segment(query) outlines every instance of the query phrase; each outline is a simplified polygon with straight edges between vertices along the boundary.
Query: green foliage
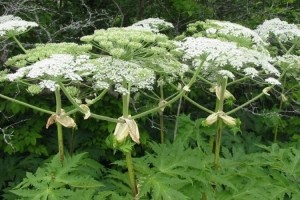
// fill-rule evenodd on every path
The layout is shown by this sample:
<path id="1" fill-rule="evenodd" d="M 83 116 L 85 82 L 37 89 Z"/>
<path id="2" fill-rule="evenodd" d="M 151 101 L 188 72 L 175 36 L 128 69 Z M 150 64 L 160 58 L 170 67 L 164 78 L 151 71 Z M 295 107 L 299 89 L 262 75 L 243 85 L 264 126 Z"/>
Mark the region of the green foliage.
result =
<path id="1" fill-rule="evenodd" d="M 93 194 L 94 189 L 102 186 L 103 184 L 96 180 L 99 171 L 101 167 L 98 163 L 88 158 L 86 154 L 82 153 L 83 154 L 77 154 L 72 157 L 66 156 L 62 166 L 57 155 L 53 157 L 51 161 L 45 164 L 45 166 L 38 168 L 35 174 L 30 173 L 28 172 L 22 182 L 14 188 L 14 189 L 10 191 L 19 196 L 23 199 L 73 199 L 81 195 L 86 196 Z"/>

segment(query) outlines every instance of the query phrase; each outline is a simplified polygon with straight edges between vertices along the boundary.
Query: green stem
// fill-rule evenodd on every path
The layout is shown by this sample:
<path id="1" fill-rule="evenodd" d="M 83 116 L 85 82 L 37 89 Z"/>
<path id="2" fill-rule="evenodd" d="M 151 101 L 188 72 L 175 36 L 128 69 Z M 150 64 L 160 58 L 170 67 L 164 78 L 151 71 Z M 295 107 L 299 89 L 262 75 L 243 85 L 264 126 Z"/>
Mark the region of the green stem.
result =
<path id="1" fill-rule="evenodd" d="M 160 124 L 160 130 L 161 144 L 164 144 L 165 137 L 164 132 L 164 115 L 163 110 L 162 108 L 159 112 Z M 164 95 L 163 86 L 161 83 L 160 88 L 160 101 L 163 102 L 164 100 Z"/>
<path id="2" fill-rule="evenodd" d="M 13 35 L 12 37 L 14 40 L 25 54 L 28 52 L 26 50 L 16 37 Z"/>
<path id="3" fill-rule="evenodd" d="M 88 105 L 91 105 L 102 99 L 102 98 L 108 91 L 108 89 L 103 90 L 96 98 L 94 98 L 90 103 L 89 101 Z"/>
<path id="4" fill-rule="evenodd" d="M 63 138 L 62 125 L 60 123 L 56 122 L 58 138 L 58 144 L 59 158 L 61 162 L 61 164 L 63 164 L 64 158 L 64 151 Z M 61 98 L 60 89 L 58 86 L 55 91 L 56 105 L 56 115 L 59 116 L 60 116 L 61 112 L 61 107 L 62 109 L 61 102 Z"/>
<path id="5" fill-rule="evenodd" d="M 274 143 L 277 143 L 278 133 L 279 123 L 277 123 L 274 131 Z M 284 80 L 281 88 L 282 88 L 281 94 L 284 94 L 285 93 L 286 77 L 284 72 L 283 78 L 284 76 Z M 281 97 L 280 101 L 279 110 L 281 111 L 283 107 L 283 100 Z"/>
<path id="6" fill-rule="evenodd" d="M 286 54 L 288 51 L 286 48 L 281 42 L 277 36 L 275 36 L 276 39 L 280 46 L 285 52 Z"/>
<path id="7" fill-rule="evenodd" d="M 160 138 L 161 144 L 164 144 L 165 140 L 164 131 L 164 118 L 163 111 L 161 111 L 159 112 L 160 126 Z"/>
<path id="8" fill-rule="evenodd" d="M 18 104 L 28 107 L 41 112 L 44 113 L 51 114 L 49 115 L 56 113 L 45 109 L 40 108 L 24 102 L 14 99 L 4 95 L 0 94 L 1 99 L 2 98 Z"/>
<path id="9" fill-rule="evenodd" d="M 186 95 L 183 95 L 183 97 L 195 106 L 204 111 L 208 113 L 213 114 L 214 112 L 213 111 L 208 109 L 201 105 L 191 99 Z"/>
<path id="10" fill-rule="evenodd" d="M 286 52 L 286 55 L 291 53 L 293 51 L 297 44 L 298 40 L 296 39 L 293 43 L 293 44 L 290 49 Z"/>
<path id="11" fill-rule="evenodd" d="M 256 96 L 243 104 L 235 108 L 228 112 L 226 112 L 226 115 L 229 115 L 239 110 L 255 101 L 265 95 L 266 94 L 262 92 Z M 274 87 L 272 86 L 271 86 L 272 88 Z"/>
<path id="12" fill-rule="evenodd" d="M 221 142 L 223 126 L 223 122 L 222 119 L 218 118 L 217 125 L 217 132 L 215 146 L 215 154 L 214 165 L 215 167 L 219 166 L 220 154 Z M 223 112 L 224 99 L 227 83 L 227 78 L 220 77 L 220 81 L 219 79 L 217 84 L 221 86 L 221 90 L 219 95 L 220 97 L 221 98 L 217 99 L 217 106 L 216 108 L 217 112 Z"/>
<path id="13" fill-rule="evenodd" d="M 217 167 L 219 166 L 220 154 L 221 143 L 222 131 L 223 127 L 223 123 L 221 119 L 218 119 L 217 126 L 217 132 L 215 146 L 215 153 L 214 166 Z"/>
<path id="14" fill-rule="evenodd" d="M 132 192 L 134 199 L 136 198 L 138 193 L 135 177 L 133 163 L 131 155 L 131 152 L 127 152 L 125 153 L 126 159 L 126 161 L 128 172 L 130 184 L 132 191 Z"/>
<path id="15" fill-rule="evenodd" d="M 238 83 L 250 78 L 249 76 L 244 76 L 246 77 L 243 77 L 239 79 L 233 81 L 227 84 L 227 87 L 234 84 Z"/>
<path id="16" fill-rule="evenodd" d="M 132 116 L 131 119 L 135 119 L 140 118 L 147 115 L 158 111 L 162 108 L 166 107 L 171 104 L 178 100 L 178 99 L 184 95 L 187 91 L 183 89 L 173 98 L 169 101 L 164 104 L 152 109 L 146 111 L 136 115 Z M 193 75 L 193 76 L 189 82 L 185 87 L 190 88 L 195 82 L 198 76 L 199 75 L 203 65 L 205 61 L 206 60 L 202 60 L 199 66 Z"/>
<path id="17" fill-rule="evenodd" d="M 135 178 L 134 169 L 133 163 L 131 155 L 131 151 L 124 153 L 126 158 L 126 163 L 128 171 L 129 179 L 132 192 L 134 200 L 137 196 L 138 192 Z M 128 94 L 122 95 L 123 107 L 123 116 L 124 118 L 128 118 L 129 114 L 129 109 L 130 93 Z M 129 92 L 130 90 L 130 86 L 129 84 L 127 88 Z M 123 86 L 126 87 L 126 83 L 124 83 Z"/>
<path id="18" fill-rule="evenodd" d="M 84 110 L 80 107 L 70 95 L 67 91 L 63 84 L 61 83 L 59 83 L 59 85 L 61 89 L 67 98 L 70 102 L 75 108 L 75 109 L 68 112 L 67 114 L 73 113 L 77 110 L 84 114 Z M 116 123 L 121 122 L 121 121 L 117 119 L 104 116 L 95 114 L 93 113 L 91 113 L 90 117 L 94 117 L 93 118 L 107 121 Z M 105 93 L 103 95 L 103 91 L 98 97 L 102 94 L 102 97 Z"/>
<path id="19" fill-rule="evenodd" d="M 179 121 L 179 117 L 182 101 L 182 96 L 181 96 L 178 103 L 178 106 L 176 115 L 176 119 L 174 129 L 173 140 L 174 142 L 177 136 L 178 126 Z"/>

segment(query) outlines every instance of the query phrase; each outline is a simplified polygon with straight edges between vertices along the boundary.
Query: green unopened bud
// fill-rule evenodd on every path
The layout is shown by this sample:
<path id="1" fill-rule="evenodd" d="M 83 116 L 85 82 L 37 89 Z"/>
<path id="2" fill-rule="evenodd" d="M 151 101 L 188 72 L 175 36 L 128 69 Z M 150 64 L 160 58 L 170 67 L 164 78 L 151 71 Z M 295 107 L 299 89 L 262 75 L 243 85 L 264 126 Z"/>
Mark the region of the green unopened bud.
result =
<path id="1" fill-rule="evenodd" d="M 125 53 L 126 53 L 124 49 L 118 48 L 115 48 L 111 49 L 110 53 L 113 57 L 118 58 L 122 57 Z"/>
<path id="2" fill-rule="evenodd" d="M 80 38 L 81 41 L 86 42 L 91 42 L 93 40 L 94 36 L 88 35 L 89 36 L 84 36 Z"/>
<path id="3" fill-rule="evenodd" d="M 68 86 L 67 88 L 66 86 L 66 90 L 70 96 L 74 97 L 78 95 L 79 91 L 76 87 L 72 86 Z"/>
<path id="4" fill-rule="evenodd" d="M 38 85 L 31 85 L 27 88 L 27 92 L 28 92 L 32 95 L 38 94 L 42 92 L 42 88 Z"/>

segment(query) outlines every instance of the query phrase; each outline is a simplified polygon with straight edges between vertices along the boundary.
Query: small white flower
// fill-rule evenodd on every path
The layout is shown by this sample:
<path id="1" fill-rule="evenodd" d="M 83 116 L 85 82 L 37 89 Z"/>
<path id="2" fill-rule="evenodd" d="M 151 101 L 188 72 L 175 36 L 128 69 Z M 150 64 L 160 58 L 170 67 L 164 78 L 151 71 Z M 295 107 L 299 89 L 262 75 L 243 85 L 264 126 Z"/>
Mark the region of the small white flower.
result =
<path id="1" fill-rule="evenodd" d="M 235 79 L 233 78 L 235 77 L 233 73 L 227 70 L 220 70 L 219 69 L 218 74 L 225 78 Z"/>
<path id="2" fill-rule="evenodd" d="M 145 31 L 158 32 L 161 30 L 165 29 L 174 28 L 173 24 L 165 21 L 165 20 L 157 18 L 148 18 L 135 23 L 128 27 L 126 28 L 130 29 L 141 30 Z"/>
<path id="3" fill-rule="evenodd" d="M 206 33 L 211 34 L 215 34 L 217 33 L 227 35 L 231 35 L 235 37 L 241 37 L 249 39 L 256 45 L 260 46 L 261 44 L 262 46 L 266 45 L 266 44 L 256 32 L 250 29 L 239 24 L 234 23 L 226 21 L 210 20 L 205 20 L 206 24 L 210 26 L 212 26 L 215 28 L 208 28 L 206 31 Z"/>
<path id="4" fill-rule="evenodd" d="M 8 74 L 7 76 L 10 81 L 13 81 L 17 79 L 26 78 L 35 79 L 39 80 L 44 79 L 40 84 L 41 88 L 47 88 L 54 92 L 55 88 L 55 81 L 69 80 L 74 81 L 82 81 L 84 77 L 89 75 L 96 70 L 96 66 L 92 65 L 89 61 L 89 56 L 83 55 L 75 56 L 68 54 L 55 54 L 47 58 L 37 62 L 29 66 L 23 67 L 19 69 L 13 74 Z"/>
<path id="5" fill-rule="evenodd" d="M 271 36 L 271 34 L 273 34 L 278 38 L 280 42 L 287 42 L 292 41 L 296 38 L 299 38 L 300 36 L 300 30 L 297 25 L 293 24 L 289 24 L 288 22 L 284 21 L 282 21 L 278 18 L 273 18 L 275 19 L 267 20 L 262 24 L 257 27 L 255 31 L 260 35 L 262 39 L 268 42 Z"/>
<path id="6" fill-rule="evenodd" d="M 57 85 L 54 81 L 48 80 L 44 80 L 40 82 L 39 85 L 43 90 L 45 88 L 49 89 L 49 90 L 54 92 L 57 86 Z"/>
<path id="7" fill-rule="evenodd" d="M 38 26 L 38 24 L 34 22 L 29 22 L 21 19 L 21 18 L 13 16 L 14 15 L 5 15 L 0 17 L 0 37 L 8 37 L 20 34 L 28 30 L 29 28 Z"/>
<path id="8" fill-rule="evenodd" d="M 259 75 L 257 74 L 259 73 L 255 68 L 251 67 L 248 67 L 243 70 L 245 74 L 245 75 L 250 76 L 252 77 L 250 78 L 253 78 Z"/>
<path id="9" fill-rule="evenodd" d="M 145 68 L 140 65 L 136 63 L 122 60 L 113 58 L 108 56 L 97 59 L 92 63 L 97 66 L 97 71 L 96 69 L 92 78 L 95 82 L 94 84 L 94 88 L 101 89 L 106 88 L 108 85 L 113 84 L 115 85 L 115 91 L 122 94 L 127 94 L 129 93 L 128 89 L 124 88 L 122 85 L 124 81 L 136 90 L 139 89 L 152 89 L 152 85 L 154 84 L 155 80 L 155 75 L 153 71 L 149 69 Z"/>
<path id="10" fill-rule="evenodd" d="M 281 84 L 277 79 L 270 77 L 266 79 L 265 78 L 265 82 L 266 82 L 272 85 L 281 85 Z"/>
<path id="11" fill-rule="evenodd" d="M 256 68 L 258 69 L 260 68 L 267 74 L 273 74 L 279 77 L 280 73 L 271 63 L 273 60 L 269 55 L 255 50 L 237 46 L 237 44 L 232 42 L 227 42 L 216 39 L 207 38 L 201 37 L 195 38 L 191 37 L 187 37 L 183 42 L 177 42 L 178 47 L 177 50 L 183 52 L 183 61 L 192 62 L 192 64 L 196 69 L 200 64 L 205 57 L 205 61 L 203 67 L 203 74 L 212 74 L 221 70 L 226 70 L 232 73 L 238 71 L 243 72 L 247 75 L 256 76 L 258 75 Z M 228 78 L 234 78 L 233 74 L 229 74 L 226 71 Z M 222 74 L 226 72 L 221 71 Z M 250 69 L 249 66 L 253 66 Z"/>

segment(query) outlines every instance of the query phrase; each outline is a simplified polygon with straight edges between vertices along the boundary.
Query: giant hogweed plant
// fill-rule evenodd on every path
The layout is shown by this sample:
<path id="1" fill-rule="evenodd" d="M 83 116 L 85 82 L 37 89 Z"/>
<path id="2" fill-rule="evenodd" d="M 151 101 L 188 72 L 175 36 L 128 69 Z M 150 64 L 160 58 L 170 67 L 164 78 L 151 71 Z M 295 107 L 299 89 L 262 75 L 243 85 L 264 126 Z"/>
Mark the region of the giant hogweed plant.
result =
<path id="1" fill-rule="evenodd" d="M 56 124 L 58 137 L 58 157 L 53 159 L 59 174 L 59 167 L 54 159 L 59 159 L 62 169 L 73 170 L 67 167 L 70 160 L 64 161 L 63 127 L 74 128 L 81 122 L 75 122 L 70 115 L 77 112 L 81 112 L 86 120 L 90 118 L 115 122 L 116 126 L 114 134 L 108 138 L 113 148 L 124 152 L 129 179 L 125 181 L 130 187 L 134 199 L 150 196 L 157 199 L 189 198 L 175 191 L 187 184 L 186 180 L 192 181 L 191 172 L 181 175 L 182 169 L 175 173 L 171 171 L 164 179 L 151 169 L 146 169 L 142 162 L 158 167 L 154 156 L 149 160 L 140 160 L 135 168 L 131 153 L 135 143 L 140 144 L 139 129 L 136 120 L 151 113 L 159 112 L 162 120 L 164 108 L 183 97 L 191 103 L 210 115 L 202 122 L 207 126 L 216 125 L 215 142 L 211 144 L 210 150 L 205 152 L 214 152 L 213 166 L 218 168 L 222 166 L 220 162 L 221 140 L 224 126 L 238 126 L 238 121 L 229 115 L 267 94 L 271 89 L 280 84 L 281 74 L 272 64 L 272 60 L 264 45 L 266 45 L 255 32 L 239 25 L 227 22 L 211 21 L 202 22 L 203 27 L 200 31 L 192 28 L 195 32 L 191 37 L 186 37 L 180 41 L 174 42 L 164 35 L 156 32 L 162 27 L 172 27 L 169 23 L 156 19 L 142 22 L 126 28 L 111 28 L 104 30 L 96 30 L 93 35 L 85 36 L 80 39 L 89 44 L 81 45 L 69 43 L 37 45 L 35 49 L 25 50 L 12 32 L 6 37 L 12 37 L 23 50 L 25 54 L 13 57 L 8 60 L 7 65 L 19 67 L 14 73 L 8 73 L 4 79 L 28 85 L 27 91 L 33 94 L 38 94 L 46 90 L 54 94 L 56 101 L 56 111 L 50 111 L 9 97 L 1 94 L 0 97 L 50 115 L 45 127 Z M 55 173 L 51 179 L 47 178 L 49 170 L 45 168 L 37 172 L 36 176 L 29 175 L 13 192 L 19 195 L 28 197 L 24 191 L 33 188 L 44 192 L 38 192 L 36 198 L 43 197 L 53 199 L 60 191 L 60 187 L 70 188 L 74 192 L 76 187 L 88 188 L 86 184 L 74 184 L 70 180 L 54 183 L 58 177 Z M 261 93 L 250 100 L 231 110 L 225 111 L 224 103 L 227 98 L 236 98 L 226 89 L 231 85 L 247 80 L 252 80 L 259 85 L 266 86 Z M 113 90 L 121 95 L 123 108 L 121 117 L 102 116 L 100 111 L 92 112 L 89 107 L 102 99 L 109 90 Z M 215 110 L 206 107 L 188 97 L 188 93 L 195 82 L 204 82 L 216 96 Z M 156 97 L 158 106 L 140 113 L 135 113 L 130 108 L 130 101 L 134 93 L 142 91 L 150 98 L 157 86 L 160 92 Z M 213 181 L 203 182 L 199 185 L 206 185 L 206 190 L 199 194 L 204 199 L 212 197 L 211 191 L 215 186 L 220 192 L 223 185 L 236 190 L 230 183 L 226 183 L 215 177 Z M 45 180 L 50 181 L 47 187 L 39 187 L 35 181 L 28 181 L 45 175 Z M 174 87 L 177 91 L 168 97 L 164 97 L 164 87 Z M 62 94 L 66 97 L 74 109 L 65 110 L 62 99 Z M 178 187 L 173 189 L 166 181 L 171 174 Z M 98 94 L 92 99 L 85 99 L 80 94 L 93 93 Z M 188 162 L 184 162 L 183 169 L 199 169 Z M 75 183 L 84 183 L 84 180 L 76 179 Z M 159 187 L 159 181 L 164 181 L 163 188 Z M 160 151 L 158 147 L 152 146 L 156 153 Z M 165 141 L 162 130 L 161 135 L 161 142 Z M 98 181 L 90 187 L 99 187 Z M 120 178 L 118 172 L 113 172 L 117 175 L 111 177 Z M 153 174 L 157 179 L 148 180 Z M 182 153 L 191 154 L 188 149 L 186 153 L 182 148 Z M 209 174 L 214 173 L 215 169 L 211 168 Z M 163 120 L 159 121 L 163 130 Z M 94 180 L 92 176 L 85 180 Z M 106 193 L 112 197 L 115 193 Z M 23 31 L 27 30 L 28 26 L 24 26 Z M 178 177 L 184 177 L 185 182 Z M 198 155 L 196 150 L 193 155 Z M 50 183 L 55 185 L 50 187 Z M 135 174 L 136 169 L 139 173 Z"/>
<path id="2" fill-rule="evenodd" d="M 267 20 L 262 24 L 258 26 L 255 30 L 261 37 L 269 46 L 270 51 L 273 52 L 275 59 L 275 64 L 281 69 L 282 73 L 282 85 L 279 90 L 274 90 L 278 95 L 279 106 L 278 106 L 273 109 L 277 109 L 279 113 L 283 112 L 284 115 L 285 110 L 296 110 L 299 106 L 298 102 L 299 100 L 299 60 L 300 30 L 298 26 L 294 24 L 289 24 L 288 22 L 280 20 L 279 17 L 271 20 Z M 281 115 L 277 115 L 277 123 L 274 129 L 274 142 L 277 142 L 278 134 L 280 126 Z"/>

